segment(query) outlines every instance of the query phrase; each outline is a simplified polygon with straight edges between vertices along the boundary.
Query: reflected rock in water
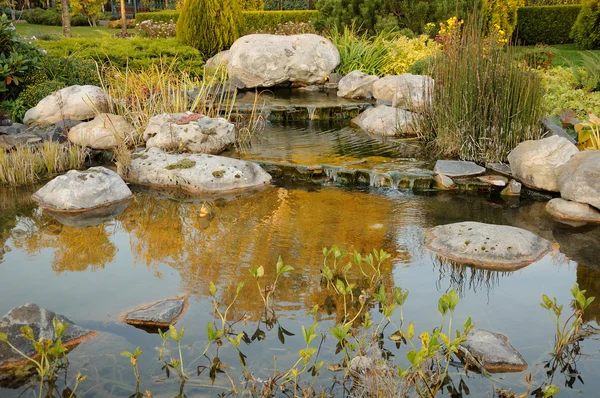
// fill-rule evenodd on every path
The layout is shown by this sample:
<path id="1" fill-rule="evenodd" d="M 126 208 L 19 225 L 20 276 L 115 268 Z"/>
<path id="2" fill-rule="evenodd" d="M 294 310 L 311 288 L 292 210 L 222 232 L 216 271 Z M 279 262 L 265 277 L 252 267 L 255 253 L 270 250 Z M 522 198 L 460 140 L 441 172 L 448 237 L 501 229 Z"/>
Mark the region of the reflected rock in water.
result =
<path id="1" fill-rule="evenodd" d="M 600 227 L 596 226 L 592 226 L 577 228 L 572 228 L 561 225 L 554 228 L 553 233 L 554 238 L 558 243 L 560 252 L 566 255 L 571 260 L 585 266 L 600 270 Z"/>
<path id="2" fill-rule="evenodd" d="M 36 342 L 41 338 L 50 339 L 54 342 L 57 338 L 53 324 L 54 318 L 68 326 L 62 337 L 62 343 L 67 349 L 71 349 L 94 336 L 96 332 L 76 325 L 64 316 L 40 307 L 35 304 L 26 304 L 13 309 L 0 320 L 0 332 L 5 333 L 10 343 L 26 355 L 33 356 L 35 352 L 32 342 L 24 338 L 20 329 L 24 326 L 29 326 L 33 331 L 33 337 Z M 2 343 L 0 347 L 0 386 L 9 385 L 18 388 L 21 381 L 27 382 L 29 373 L 28 367 L 10 370 L 15 367 L 19 367 L 27 363 L 20 354 L 16 352 L 7 344 Z"/>
<path id="3" fill-rule="evenodd" d="M 121 215 L 125 211 L 132 201 L 132 198 L 131 198 L 106 206 L 100 207 L 83 212 L 58 212 L 47 209 L 43 210 L 50 215 L 63 225 L 74 228 L 82 229 L 102 224 Z"/>
<path id="4" fill-rule="evenodd" d="M 576 273 L 577 277 L 577 282 L 581 290 L 586 290 L 586 297 L 597 297 L 586 309 L 583 315 L 583 320 L 586 322 L 594 321 L 600 325 L 600 269 L 595 269 L 582 265 L 578 265 Z"/>
<path id="5" fill-rule="evenodd" d="M 462 298 L 465 292 L 469 290 L 475 292 L 483 290 L 488 294 L 499 284 L 501 278 L 511 275 L 513 271 L 498 271 L 474 267 L 450 261 L 437 255 L 434 255 L 434 262 L 439 271 L 439 278 L 437 282 L 437 286 L 438 290 L 445 291 L 445 287 L 442 287 L 442 283 L 445 278 L 448 278 L 450 287 L 455 289 Z"/>
<path id="6" fill-rule="evenodd" d="M 462 222 L 439 226 L 429 229 L 426 234 L 427 238 L 426 247 L 444 258 L 460 263 L 497 271 L 513 271 L 524 267 L 544 257 L 552 249 L 552 243 L 528 231 L 509 226 L 488 224 L 476 222 Z"/>

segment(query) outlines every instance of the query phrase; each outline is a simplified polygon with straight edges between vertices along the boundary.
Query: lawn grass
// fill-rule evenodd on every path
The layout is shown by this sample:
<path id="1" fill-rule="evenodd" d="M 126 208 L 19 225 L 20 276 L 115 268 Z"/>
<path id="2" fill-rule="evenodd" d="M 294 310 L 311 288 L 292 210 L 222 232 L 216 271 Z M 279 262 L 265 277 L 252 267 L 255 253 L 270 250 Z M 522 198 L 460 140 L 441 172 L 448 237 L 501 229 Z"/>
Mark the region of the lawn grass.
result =
<path id="1" fill-rule="evenodd" d="M 55 36 L 58 38 L 62 37 L 62 26 L 52 26 L 29 24 L 25 22 L 14 23 L 16 31 L 24 37 L 38 36 Z M 97 37 L 106 35 L 110 36 L 121 31 L 119 29 L 109 29 L 108 26 L 99 26 L 95 27 L 85 26 L 77 26 L 71 28 L 72 32 L 72 37 Z M 128 32 L 132 33 L 135 29 L 129 29 Z"/>
<path id="2" fill-rule="evenodd" d="M 553 54 L 552 63 L 553 67 L 561 66 L 565 67 L 576 66 L 583 66 L 583 54 L 588 53 L 593 53 L 598 56 L 600 56 L 600 50 L 583 51 L 577 48 L 575 44 L 563 44 L 559 45 L 555 45 L 549 46 L 544 50 Z M 524 46 L 522 47 L 517 47 L 517 54 L 527 51 L 531 51 L 535 49 L 535 46 Z"/>

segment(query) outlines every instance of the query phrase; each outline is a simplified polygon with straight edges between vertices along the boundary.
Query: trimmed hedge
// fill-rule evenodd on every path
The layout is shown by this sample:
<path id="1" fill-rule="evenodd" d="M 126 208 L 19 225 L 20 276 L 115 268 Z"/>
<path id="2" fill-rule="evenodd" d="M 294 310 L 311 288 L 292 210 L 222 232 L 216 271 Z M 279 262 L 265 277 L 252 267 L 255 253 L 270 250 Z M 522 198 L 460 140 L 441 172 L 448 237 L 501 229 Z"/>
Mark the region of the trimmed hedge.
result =
<path id="1" fill-rule="evenodd" d="M 260 30 L 268 27 L 275 28 L 279 24 L 287 22 L 305 22 L 314 21 L 319 17 L 319 12 L 315 10 L 290 10 L 286 11 L 246 11 L 242 12 L 244 24 L 242 31 L 244 33 Z M 146 20 L 151 20 L 157 22 L 168 22 L 172 19 L 175 23 L 179 16 L 179 11 L 159 11 L 155 12 L 140 13 L 136 14 L 136 23 L 140 23 Z"/>
<path id="2" fill-rule="evenodd" d="M 45 9 L 36 8 L 29 10 L 24 10 L 22 13 L 22 18 L 30 24 L 34 24 L 52 26 L 62 26 L 62 17 L 60 12 L 55 9 Z M 87 18 L 80 15 L 73 15 L 71 18 L 71 26 L 90 26 Z"/>
<path id="3" fill-rule="evenodd" d="M 581 9 L 581 5 L 558 5 L 554 6 L 541 6 L 523 7 L 518 9 L 517 26 L 515 30 L 515 35 L 518 42 L 524 44 L 535 44 L 539 43 L 550 44 L 561 44 L 568 43 L 573 41 L 570 37 L 571 30 L 576 21 Z"/>

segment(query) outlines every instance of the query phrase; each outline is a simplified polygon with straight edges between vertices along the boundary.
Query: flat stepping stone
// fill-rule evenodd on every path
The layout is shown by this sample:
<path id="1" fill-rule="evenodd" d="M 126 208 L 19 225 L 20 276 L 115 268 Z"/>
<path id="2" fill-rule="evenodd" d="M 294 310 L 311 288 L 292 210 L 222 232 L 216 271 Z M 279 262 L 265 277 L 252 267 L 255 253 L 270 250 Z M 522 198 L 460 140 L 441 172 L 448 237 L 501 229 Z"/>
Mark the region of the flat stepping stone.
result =
<path id="1" fill-rule="evenodd" d="M 438 174 L 442 174 L 452 178 L 459 177 L 466 177 L 477 176 L 483 174 L 486 170 L 485 168 L 478 165 L 473 162 L 467 161 L 443 160 L 438 160 L 435 165 L 434 172 Z"/>
<path id="2" fill-rule="evenodd" d="M 167 153 L 156 147 L 148 149 L 144 152 L 133 155 L 127 176 L 129 182 L 161 188 L 178 188 L 194 193 L 212 194 L 229 193 L 258 188 L 271 183 L 271 176 L 258 165 L 251 162 L 225 157 L 206 154 L 175 154 Z"/>
<path id="3" fill-rule="evenodd" d="M 556 219 L 564 221 L 572 221 L 590 223 L 600 223 L 600 211 L 587 204 L 567 200 L 560 198 L 556 198 L 549 201 L 546 206 L 546 210 Z"/>
<path id="4" fill-rule="evenodd" d="M 49 310 L 39 307 L 38 305 L 29 303 L 13 309 L 0 320 L 0 332 L 6 334 L 9 342 L 26 355 L 31 356 L 35 354 L 33 344 L 22 336 L 21 329 L 24 326 L 29 326 L 33 330 L 34 338 L 36 341 L 41 337 L 54 340 L 57 338 L 54 330 L 53 319 L 55 318 L 62 323 L 66 324 L 67 328 L 62 338 L 62 343 L 68 349 L 72 349 L 82 342 L 94 336 L 96 332 L 76 325 L 63 315 L 57 314 Z M 10 348 L 8 344 L 0 343 L 0 369 L 8 368 L 26 363 L 22 356 Z"/>
<path id="5" fill-rule="evenodd" d="M 531 232 L 515 227 L 500 225 L 487 224 L 476 222 L 462 222 L 429 228 L 426 233 L 427 241 L 425 246 L 442 257 L 455 262 L 487 269 L 501 271 L 512 271 L 526 266 L 540 259 L 551 250 L 552 244 L 548 241 Z"/>
<path id="6" fill-rule="evenodd" d="M 91 210 L 111 205 L 131 199 L 133 195 L 128 186 L 117 173 L 103 167 L 92 167 L 84 171 L 72 170 L 52 180 L 39 190 L 33 194 L 32 198 L 39 203 L 41 207 L 57 212 L 78 212 Z"/>
<path id="7" fill-rule="evenodd" d="M 486 168 L 504 176 L 511 177 L 512 175 L 512 171 L 510 167 L 510 165 L 504 163 L 500 163 L 490 162 L 492 163 L 487 163 L 485 164 Z"/>
<path id="8" fill-rule="evenodd" d="M 505 177 L 498 175 L 488 175 L 484 176 L 476 177 L 481 181 L 487 183 L 494 186 L 505 187 L 508 183 L 508 179 Z"/>
<path id="9" fill-rule="evenodd" d="M 488 331 L 480 329 L 472 329 L 467 335 L 465 342 L 461 345 L 462 349 L 466 350 L 485 370 L 491 373 L 497 373 L 520 372 L 525 370 L 529 367 L 521 354 L 511 345 L 507 336 L 503 334 Z M 469 357 L 465 358 L 465 353 L 460 350 L 459 355 L 463 360 L 472 361 Z"/>
<path id="10" fill-rule="evenodd" d="M 187 297 L 176 297 L 162 300 L 147 306 L 136 309 L 124 315 L 123 320 L 129 324 L 150 327 L 166 327 L 175 324 L 177 321 L 183 314 L 187 307 Z"/>

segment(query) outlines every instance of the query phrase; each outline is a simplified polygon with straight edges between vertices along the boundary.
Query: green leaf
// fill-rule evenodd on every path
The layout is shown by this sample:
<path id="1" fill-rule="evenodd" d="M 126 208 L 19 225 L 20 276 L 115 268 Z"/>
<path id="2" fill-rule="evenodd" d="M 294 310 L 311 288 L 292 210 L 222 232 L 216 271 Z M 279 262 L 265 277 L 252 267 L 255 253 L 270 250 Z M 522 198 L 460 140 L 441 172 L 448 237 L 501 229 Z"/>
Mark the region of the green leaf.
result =
<path id="1" fill-rule="evenodd" d="M 209 291 L 212 296 L 214 296 L 216 295 L 217 289 L 214 283 L 212 282 L 213 281 L 209 282 Z"/>
<path id="2" fill-rule="evenodd" d="M 281 256 L 279 256 L 277 262 L 276 268 L 277 274 L 280 274 L 281 272 L 282 267 L 283 269 L 284 264 L 282 260 Z"/>
<path id="3" fill-rule="evenodd" d="M 130 358 L 134 355 L 130 352 L 128 351 L 124 351 L 120 353 L 120 355 L 127 358 Z"/>
<path id="4" fill-rule="evenodd" d="M 283 274 L 287 272 L 292 271 L 294 268 L 292 266 L 286 265 L 281 269 L 281 274 Z"/>
<path id="5" fill-rule="evenodd" d="M 8 342 L 8 337 L 6 333 L 0 332 L 0 341 L 7 342 Z"/>
<path id="6" fill-rule="evenodd" d="M 413 322 L 410 322 L 407 329 L 407 334 L 408 340 L 412 340 L 412 339 L 414 336 L 414 326 Z"/>
<path id="7" fill-rule="evenodd" d="M 336 282 L 335 282 L 337 290 L 341 293 L 339 294 L 345 295 L 346 293 L 346 289 L 344 284 L 342 280 L 338 279 L 336 279 Z"/>
<path id="8" fill-rule="evenodd" d="M 236 295 L 240 293 L 241 290 L 244 286 L 244 282 L 239 282 L 236 290 Z"/>
<path id="9" fill-rule="evenodd" d="M 170 332 L 170 336 L 173 341 L 178 342 L 179 342 L 179 336 L 176 329 L 173 325 L 170 325 L 169 328 Z"/>
<path id="10" fill-rule="evenodd" d="M 255 275 L 256 278 L 260 278 L 264 276 L 264 267 L 262 266 L 258 266 L 260 267 L 256 268 Z"/>

